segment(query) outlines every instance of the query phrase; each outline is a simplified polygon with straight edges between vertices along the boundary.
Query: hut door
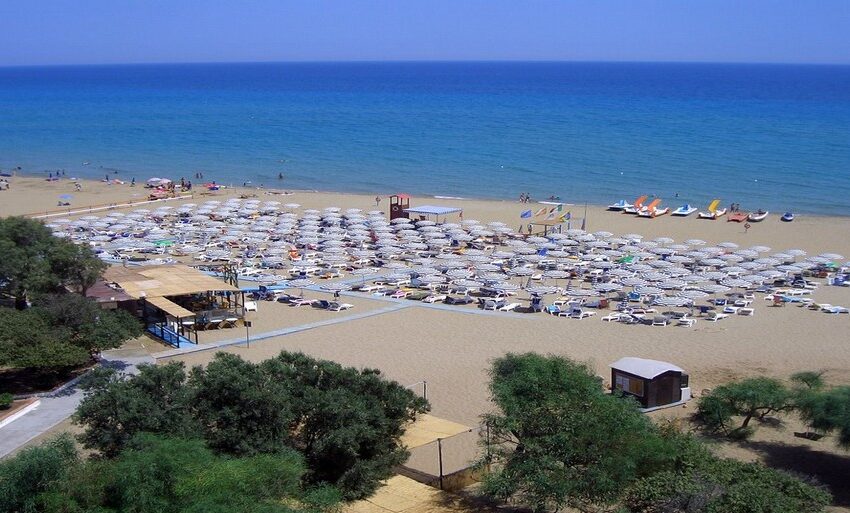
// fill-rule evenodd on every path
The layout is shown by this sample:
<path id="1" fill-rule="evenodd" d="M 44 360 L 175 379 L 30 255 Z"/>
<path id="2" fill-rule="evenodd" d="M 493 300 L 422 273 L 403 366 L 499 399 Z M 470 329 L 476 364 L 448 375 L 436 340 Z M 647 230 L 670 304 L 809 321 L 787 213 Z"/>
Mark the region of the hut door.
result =
<path id="1" fill-rule="evenodd" d="M 655 405 L 663 405 L 672 403 L 678 401 L 679 397 L 674 394 L 675 390 L 676 381 L 672 376 L 669 376 L 658 379 L 655 383 L 656 391 Z"/>

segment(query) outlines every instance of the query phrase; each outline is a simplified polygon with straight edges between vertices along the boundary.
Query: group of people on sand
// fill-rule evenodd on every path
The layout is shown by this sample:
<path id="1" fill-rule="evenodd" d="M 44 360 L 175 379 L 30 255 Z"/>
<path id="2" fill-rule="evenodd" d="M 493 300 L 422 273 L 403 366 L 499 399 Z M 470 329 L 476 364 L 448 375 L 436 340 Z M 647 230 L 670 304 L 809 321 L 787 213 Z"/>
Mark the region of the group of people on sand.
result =
<path id="1" fill-rule="evenodd" d="M 520 193 L 519 198 L 520 203 L 528 203 L 532 200 L 531 199 L 530 193 L 524 192 L 525 193 Z"/>
<path id="2" fill-rule="evenodd" d="M 731 212 L 736 212 L 740 211 L 740 204 L 738 203 L 731 203 L 729 210 Z"/>

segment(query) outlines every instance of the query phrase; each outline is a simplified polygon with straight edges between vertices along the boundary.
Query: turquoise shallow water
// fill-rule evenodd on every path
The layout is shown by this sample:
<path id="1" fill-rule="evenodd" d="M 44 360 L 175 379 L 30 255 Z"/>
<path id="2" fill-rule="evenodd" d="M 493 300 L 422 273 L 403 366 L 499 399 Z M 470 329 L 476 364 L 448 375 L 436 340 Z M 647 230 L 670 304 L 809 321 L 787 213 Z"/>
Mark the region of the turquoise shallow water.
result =
<path id="1" fill-rule="evenodd" d="M 529 191 L 535 199 L 556 195 L 569 202 L 608 203 L 646 193 L 664 198 L 671 207 L 688 201 L 703 207 L 713 196 L 741 203 L 743 208 L 849 215 L 850 206 L 850 67 L 696 64 L 503 63 L 314 63 L 0 68 L 0 169 L 21 166 L 27 174 L 62 168 L 73 175 L 97 178 L 116 169 L 120 178 L 141 180 L 154 175 L 191 178 L 197 170 L 224 184 L 251 181 L 256 185 L 388 194 L 397 191 L 448 196 L 510 198 Z"/>

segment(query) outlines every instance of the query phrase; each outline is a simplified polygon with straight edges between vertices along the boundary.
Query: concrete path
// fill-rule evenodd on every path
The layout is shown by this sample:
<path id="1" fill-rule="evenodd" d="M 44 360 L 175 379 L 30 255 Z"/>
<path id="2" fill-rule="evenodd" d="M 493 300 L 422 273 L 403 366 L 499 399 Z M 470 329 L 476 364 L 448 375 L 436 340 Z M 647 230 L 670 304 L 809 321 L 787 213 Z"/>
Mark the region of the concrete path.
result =
<path id="1" fill-rule="evenodd" d="M 249 342 L 253 343 L 271 338 L 304 331 L 321 327 L 379 315 L 396 311 L 409 307 L 410 305 L 398 303 L 383 308 L 342 316 L 337 316 L 324 320 L 251 335 Z M 181 348 L 177 348 L 153 354 L 154 359 L 167 358 L 195 352 L 212 350 L 235 345 L 245 345 L 247 339 L 241 337 L 203 344 L 199 344 Z"/>
<path id="2" fill-rule="evenodd" d="M 46 432 L 72 415 L 83 398 L 84 392 L 76 386 L 78 380 L 74 380 L 58 390 L 40 396 L 41 403 L 37 408 L 0 429 L 0 458 L 7 456 L 29 441 Z M 104 366 L 110 366 L 129 374 L 136 374 L 138 370 L 137 365 L 144 363 L 156 363 L 153 358 L 145 354 L 141 354 L 137 351 L 130 352 L 118 350 L 103 353 L 102 357 Z"/>

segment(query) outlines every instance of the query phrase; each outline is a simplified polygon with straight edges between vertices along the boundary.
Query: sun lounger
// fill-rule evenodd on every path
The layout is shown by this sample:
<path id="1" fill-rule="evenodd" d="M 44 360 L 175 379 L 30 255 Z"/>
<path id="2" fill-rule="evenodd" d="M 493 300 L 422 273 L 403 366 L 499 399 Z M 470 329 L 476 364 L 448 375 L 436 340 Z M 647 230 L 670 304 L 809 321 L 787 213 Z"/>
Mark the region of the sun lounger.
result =
<path id="1" fill-rule="evenodd" d="M 738 313 L 739 307 L 728 305 L 723 309 L 722 313 L 726 314 L 730 314 L 733 315 Z"/>
<path id="2" fill-rule="evenodd" d="M 300 298 L 290 302 L 290 305 L 294 307 L 309 306 L 313 305 L 317 300 L 313 299 Z"/>
<path id="3" fill-rule="evenodd" d="M 331 302 L 328 308 L 329 311 L 333 311 L 338 312 L 340 311 L 349 309 L 354 307 L 354 305 L 346 303 L 332 302 Z"/>
<path id="4" fill-rule="evenodd" d="M 610 314 L 602 317 L 601 320 L 607 322 L 616 321 L 620 321 L 623 317 L 627 317 L 630 315 L 623 312 L 613 312 Z"/>
<path id="5" fill-rule="evenodd" d="M 569 313 L 569 317 L 575 319 L 582 319 L 590 317 L 596 315 L 596 312 L 592 312 L 586 311 L 580 308 L 572 308 Z"/>
<path id="6" fill-rule="evenodd" d="M 519 303 L 513 302 L 515 303 L 509 303 L 502 306 L 497 310 L 501 311 L 512 311 L 521 306 L 521 304 Z"/>
<path id="7" fill-rule="evenodd" d="M 707 321 L 716 322 L 726 318 L 730 315 L 725 313 L 714 311 L 716 312 L 709 312 L 706 318 Z"/>
<path id="8" fill-rule="evenodd" d="M 746 307 L 742 307 L 738 309 L 737 314 L 743 316 L 753 316 L 754 314 L 755 309 L 754 308 Z"/>
<path id="9" fill-rule="evenodd" d="M 845 314 L 850 313 L 850 310 L 844 307 L 838 306 L 832 306 L 830 307 L 822 310 L 823 312 L 831 314 Z"/>
<path id="10" fill-rule="evenodd" d="M 221 322 L 220 327 L 223 328 L 230 328 L 235 327 L 237 321 L 239 320 L 238 317 L 227 317 Z"/>
<path id="11" fill-rule="evenodd" d="M 697 319 L 688 317 L 683 317 L 677 321 L 677 326 L 691 327 L 695 325 L 697 321 Z"/>
<path id="12" fill-rule="evenodd" d="M 443 301 L 447 298 L 447 295 L 443 294 L 431 294 L 421 300 L 426 303 L 434 303 L 438 302 Z"/>
<path id="13" fill-rule="evenodd" d="M 248 301 L 244 303 L 244 309 L 247 313 L 247 311 L 252 311 L 256 312 L 258 308 L 257 303 L 253 301 Z"/>
<path id="14" fill-rule="evenodd" d="M 484 310 L 490 310 L 494 311 L 499 309 L 507 304 L 506 301 L 497 299 L 489 299 L 484 302 Z"/>
<path id="15" fill-rule="evenodd" d="M 669 324 L 669 320 L 666 316 L 660 315 L 662 316 L 657 316 L 653 317 L 652 322 L 652 326 L 666 326 Z"/>

